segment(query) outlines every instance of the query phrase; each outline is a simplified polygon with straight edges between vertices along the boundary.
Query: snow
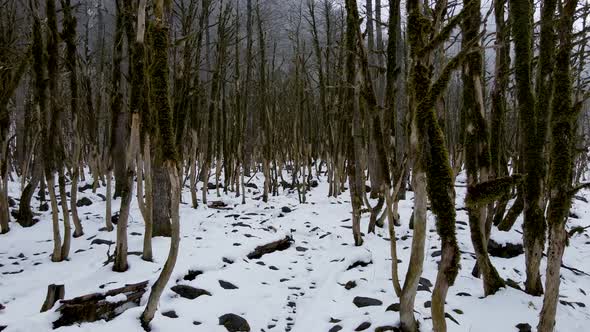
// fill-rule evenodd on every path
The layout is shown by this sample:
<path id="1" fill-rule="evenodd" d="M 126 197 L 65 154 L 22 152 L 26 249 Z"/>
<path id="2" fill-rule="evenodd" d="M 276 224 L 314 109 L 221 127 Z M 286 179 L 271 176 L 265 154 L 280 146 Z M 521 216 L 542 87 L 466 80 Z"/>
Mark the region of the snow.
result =
<path id="1" fill-rule="evenodd" d="M 127 296 L 124 294 L 118 294 L 114 296 L 107 296 L 105 299 L 106 302 L 113 303 L 122 302 L 127 300 Z"/>
<path id="2" fill-rule="evenodd" d="M 174 272 L 161 298 L 157 314 L 152 323 L 152 331 L 227 331 L 218 322 L 218 316 L 232 312 L 246 319 L 253 331 L 328 331 L 334 324 L 329 321 L 336 318 L 345 331 L 352 331 L 363 322 L 371 322 L 370 332 L 382 325 L 399 325 L 399 312 L 384 311 L 390 304 L 399 303 L 391 283 L 391 264 L 388 229 L 377 228 L 376 234 L 365 235 L 363 247 L 354 247 L 350 224 L 350 199 L 347 192 L 338 198 L 327 197 L 328 185 L 322 177 L 319 186 L 308 193 L 307 204 L 298 204 L 297 193 L 285 191 L 263 203 L 257 190 L 249 189 L 245 205 L 232 193 L 217 198 L 214 190 L 209 191 L 209 201 L 224 200 L 232 210 L 215 210 L 201 204 L 197 209 L 190 208 L 190 192 L 185 188 L 180 209 L 181 237 L 179 256 Z M 59 263 L 50 262 L 52 248 L 50 212 L 41 212 L 39 223 L 27 230 L 12 222 L 10 232 L 0 236 L 0 301 L 6 308 L 0 311 L 0 325 L 7 325 L 6 332 L 51 331 L 51 324 L 59 315 L 53 311 L 39 313 L 49 284 L 65 284 L 65 299 L 95 292 L 102 292 L 147 279 L 152 284 L 158 276 L 168 253 L 169 239 L 160 237 L 153 240 L 154 262 L 143 261 L 138 255 L 129 255 L 129 271 L 122 273 L 112 272 L 112 264 L 106 265 L 108 245 L 91 243 L 95 239 L 115 241 L 116 233 L 103 231 L 105 202 L 97 195 L 88 190 L 77 196 L 91 198 L 93 205 L 79 208 L 85 235 L 72 241 L 70 260 Z M 481 280 L 471 277 L 474 260 L 466 212 L 460 208 L 457 212 L 459 245 L 462 253 L 462 268 L 455 284 L 449 291 L 446 310 L 460 325 L 447 318 L 448 331 L 517 331 L 515 324 L 526 323 L 536 327 L 543 297 L 533 297 L 512 288 L 503 289 L 495 295 L 484 298 Z M 590 277 L 562 268 L 561 298 L 564 302 L 558 306 L 556 331 L 583 331 L 590 322 Z M 138 320 L 147 301 L 147 292 L 138 307 L 130 308 L 113 320 L 62 327 L 57 331 L 143 331 Z M 402 284 L 409 259 L 412 232 L 408 227 L 413 197 L 410 191 L 405 200 L 400 202 L 401 227 L 396 227 L 400 277 Z M 571 238 L 564 257 L 564 265 L 590 273 L 590 230 Z M 434 284 L 438 257 L 431 255 L 440 248 L 433 216 L 429 215 L 423 277 Z M 522 286 L 525 278 L 524 255 L 509 259 L 491 257 L 502 278 L 514 280 Z M 129 252 L 141 252 L 144 226 L 137 204 L 134 199 L 129 222 Z M 256 247 L 284 237 L 291 235 L 295 241 L 289 249 L 265 255 L 259 259 L 247 259 L 246 255 Z M 432 287 L 426 287 L 417 294 L 415 309 L 423 331 L 431 331 L 430 309 L 424 305 L 430 300 Z M 569 218 L 568 227 L 590 225 L 590 204 L 575 199 L 572 209 L 580 219 Z M 493 231 L 493 239 L 500 243 L 522 243 L 522 219 L 520 218 L 510 232 Z M 204 295 L 192 300 L 180 297 L 169 288 L 177 284 L 189 285 L 209 291 L 211 296 Z M 357 295 L 381 300 L 383 305 L 358 308 L 352 302 Z M 17 180 L 9 188 L 9 195 L 17 199 L 21 190 Z M 457 207 L 463 206 L 465 187 L 457 186 Z M 204 272 L 192 280 L 183 280 L 189 270 Z M 223 289 L 220 280 L 232 283 L 238 289 Z M 366 232 L 369 214 L 363 214 L 362 231 Z M 169 318 L 161 314 L 175 310 L 179 318 Z M 262 189 L 263 176 L 256 176 L 252 180 Z M 347 291 L 343 285 L 354 280 L 357 286 Z M 125 300 L 124 295 L 106 298 L 114 302 Z M 282 206 L 289 206 L 293 212 L 281 213 Z M 120 200 L 114 200 L 113 212 L 118 210 Z M 368 265 L 348 268 L 359 261 Z M 104 188 L 99 188 L 98 193 L 104 194 Z"/>

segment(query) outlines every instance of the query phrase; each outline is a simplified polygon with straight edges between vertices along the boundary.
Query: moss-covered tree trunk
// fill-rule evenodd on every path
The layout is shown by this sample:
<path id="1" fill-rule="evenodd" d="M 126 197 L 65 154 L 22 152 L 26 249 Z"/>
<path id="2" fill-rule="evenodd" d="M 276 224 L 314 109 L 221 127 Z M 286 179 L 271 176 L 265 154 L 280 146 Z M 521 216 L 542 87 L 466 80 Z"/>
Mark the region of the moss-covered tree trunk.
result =
<path id="1" fill-rule="evenodd" d="M 59 211 L 57 197 L 55 189 L 55 175 L 57 171 L 63 167 L 60 154 L 61 146 L 61 135 L 60 120 L 61 114 L 60 107 L 58 103 L 59 95 L 58 83 L 59 79 L 59 35 L 57 25 L 57 17 L 55 0 L 47 0 L 45 6 L 47 18 L 46 46 L 47 52 L 47 77 L 49 90 L 49 105 L 41 121 L 45 122 L 43 135 L 45 139 L 44 156 L 44 170 L 51 201 L 51 209 L 53 225 L 54 243 L 54 248 L 52 260 L 58 262 L 64 259 L 63 254 L 69 252 L 68 244 L 69 240 L 64 240 L 65 247 L 61 246 L 62 242 L 59 227 Z M 64 224 L 70 224 L 65 219 L 66 214 L 69 214 L 68 209 L 64 209 Z M 62 200 L 67 200 L 64 189 Z"/>
<path id="2" fill-rule="evenodd" d="M 488 181 L 490 169 L 490 156 L 488 130 L 485 115 L 483 76 L 482 51 L 474 51 L 469 54 L 463 64 L 463 113 L 465 157 L 465 164 L 469 189 L 465 200 L 470 200 L 470 194 L 474 191 L 478 184 Z M 472 243 L 476 254 L 477 264 L 482 275 L 484 286 L 484 294 L 489 295 L 494 293 L 505 284 L 491 262 L 487 250 L 486 222 L 487 218 L 487 202 L 473 202 L 467 206 Z M 466 16 L 462 23 L 462 48 L 479 47 L 479 30 L 481 18 L 480 8 L 481 4 L 479 0 L 467 0 L 465 4 Z"/>
<path id="3" fill-rule="evenodd" d="M 364 186 L 361 166 L 359 159 L 362 153 L 362 135 L 360 123 L 361 119 L 358 92 L 357 53 L 357 40 L 359 21 L 358 10 L 356 0 L 347 0 L 345 4 L 346 6 L 346 35 L 345 39 L 346 61 L 345 69 L 346 81 L 346 97 L 344 103 L 344 109 L 347 119 L 347 129 L 344 136 L 347 137 L 347 171 L 352 209 L 352 226 L 354 242 L 356 246 L 362 245 L 363 241 L 360 229 L 362 198 L 364 194 Z"/>
<path id="4" fill-rule="evenodd" d="M 553 29 L 553 19 L 555 8 L 555 0 L 545 0 L 542 5 L 541 16 L 540 51 L 537 72 L 537 100 L 532 87 L 532 42 L 533 30 L 532 21 L 534 8 L 532 3 L 528 0 L 510 0 L 510 11 L 515 49 L 515 78 L 520 121 L 520 125 L 523 131 L 524 169 L 527 175 L 523 189 L 524 193 L 524 215 L 523 234 L 525 253 L 527 278 L 525 284 L 526 292 L 533 295 L 540 295 L 543 291 L 540 275 L 540 266 L 545 240 L 544 194 L 543 183 L 545 179 L 545 171 L 543 153 L 546 138 L 547 112 L 551 98 L 551 66 L 554 46 Z"/>
<path id="5" fill-rule="evenodd" d="M 167 260 L 158 278 L 152 287 L 146 308 L 141 316 L 141 322 L 145 327 L 153 319 L 160 297 L 172 273 L 177 258 L 180 239 L 179 219 L 180 187 L 179 171 L 180 167 L 178 163 L 174 130 L 173 114 L 169 94 L 169 75 L 168 64 L 169 32 L 167 24 L 164 19 L 164 0 L 154 0 L 154 7 L 155 20 L 150 24 L 150 34 L 153 60 L 151 64 L 149 77 L 150 87 L 150 100 L 151 108 L 157 120 L 158 138 L 155 148 L 156 153 L 155 159 L 160 161 L 168 173 L 168 180 L 170 188 L 170 225 L 171 231 L 170 248 Z"/>
<path id="6" fill-rule="evenodd" d="M 61 2 L 64 15 L 63 28 L 62 36 L 66 44 L 66 67 L 69 73 L 70 97 L 70 110 L 72 117 L 73 147 L 71 162 L 71 174 L 70 207 L 72 215 L 72 219 L 75 229 L 73 235 L 74 239 L 84 234 L 82 225 L 78 215 L 76 201 L 77 203 L 78 183 L 80 176 L 80 164 L 82 144 L 81 130 L 79 121 L 80 117 L 78 104 L 79 100 L 77 65 L 76 27 L 77 23 L 70 0 L 63 0 Z"/>
<path id="7" fill-rule="evenodd" d="M 556 55 L 555 68 L 553 73 L 555 81 L 554 94 L 551 106 L 551 159 L 548 182 L 550 195 L 547 216 L 549 239 L 547 267 L 546 272 L 546 290 L 537 330 L 541 332 L 553 332 L 555 325 L 555 318 L 559 297 L 560 271 L 563 255 L 567 241 L 565 226 L 567 220 L 573 194 L 572 189 L 574 153 L 576 134 L 576 123 L 578 112 L 572 100 L 573 93 L 571 69 L 571 54 L 573 42 L 573 36 L 572 27 L 578 0 L 560 0 L 560 14 L 557 29 L 559 44 Z"/>
<path id="8" fill-rule="evenodd" d="M 495 178 L 506 175 L 507 171 L 507 162 L 505 142 L 506 95 L 509 79 L 510 54 L 509 31 L 505 16 L 505 7 L 508 1 L 506 0 L 494 0 L 494 15 L 496 27 L 496 37 L 494 45 L 495 49 L 495 56 L 494 81 L 490 97 L 491 97 L 490 154 L 491 165 L 490 170 L 490 178 Z M 489 239 L 489 230 L 491 230 L 491 224 L 499 225 L 503 219 L 510 197 L 510 193 L 500 199 L 488 216 L 487 229 L 488 233 L 486 237 Z"/>
<path id="9" fill-rule="evenodd" d="M 455 198 L 454 179 L 442 130 L 438 122 L 435 110 L 435 102 L 446 88 L 451 72 L 458 66 L 465 55 L 463 51 L 449 62 L 441 71 L 440 76 L 432 83 L 431 72 L 432 50 L 437 46 L 427 41 L 432 40 L 444 41 L 449 30 L 449 26 L 441 28 L 441 32 L 431 36 L 433 23 L 430 18 L 424 15 L 421 2 L 417 0 L 409 0 L 407 4 L 408 22 L 408 33 L 411 65 L 410 69 L 409 86 L 410 92 L 415 99 L 412 112 L 416 112 L 416 127 L 412 133 L 420 146 L 424 148 L 418 158 L 422 158 L 427 184 L 427 191 L 431 204 L 431 208 L 437 219 L 437 231 L 441 239 L 441 259 L 433 293 L 431 310 L 434 330 L 438 332 L 446 332 L 446 327 L 444 307 L 446 297 L 449 287 L 453 285 L 458 273 L 460 256 L 456 237 L 455 224 L 456 212 L 454 202 Z"/>
<path id="10" fill-rule="evenodd" d="M 9 109 L 9 104 L 19 86 L 19 83 L 29 67 L 32 52 L 28 51 L 20 53 L 21 50 L 16 47 L 18 36 L 17 24 L 18 20 L 17 11 L 17 1 L 6 1 L 0 9 L 0 17 L 2 21 L 0 29 L 0 39 L 4 46 L 0 51 L 0 75 L 0 171 L 2 175 L 0 190 L 1 194 L 0 199 L 0 234 L 6 233 L 10 230 L 9 223 L 10 219 L 8 210 L 9 206 L 7 197 L 8 183 L 6 176 L 9 168 L 9 137 L 11 117 Z M 28 174 L 27 170 L 37 145 L 39 131 L 34 127 L 38 124 L 37 107 L 25 109 L 25 128 L 17 131 L 17 153 L 22 157 L 14 156 L 18 159 L 26 160 L 21 163 L 26 165 L 21 169 L 22 187 Z M 30 204 L 32 194 L 39 182 L 41 174 L 40 164 L 38 162 L 33 165 L 33 175 L 22 194 L 17 218 L 17 222 L 25 228 L 33 225 L 32 215 Z M 28 140 L 32 140 L 30 151 L 25 155 Z M 39 101 L 35 96 L 34 106 Z M 27 188 L 27 197 L 23 194 Z M 37 121 L 33 121 L 35 117 Z"/>

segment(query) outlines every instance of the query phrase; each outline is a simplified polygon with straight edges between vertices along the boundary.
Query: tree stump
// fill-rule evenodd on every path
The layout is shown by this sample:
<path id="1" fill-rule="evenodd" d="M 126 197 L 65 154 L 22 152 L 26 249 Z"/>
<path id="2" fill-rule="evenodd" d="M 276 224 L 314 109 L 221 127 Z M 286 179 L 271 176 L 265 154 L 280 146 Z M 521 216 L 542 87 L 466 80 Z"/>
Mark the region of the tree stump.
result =
<path id="1" fill-rule="evenodd" d="M 44 312 L 52 308 L 57 301 L 63 299 L 65 294 L 65 287 L 64 285 L 60 285 L 50 284 L 52 285 L 48 285 L 47 293 L 45 301 L 42 306 L 41 310 L 39 311 Z"/>

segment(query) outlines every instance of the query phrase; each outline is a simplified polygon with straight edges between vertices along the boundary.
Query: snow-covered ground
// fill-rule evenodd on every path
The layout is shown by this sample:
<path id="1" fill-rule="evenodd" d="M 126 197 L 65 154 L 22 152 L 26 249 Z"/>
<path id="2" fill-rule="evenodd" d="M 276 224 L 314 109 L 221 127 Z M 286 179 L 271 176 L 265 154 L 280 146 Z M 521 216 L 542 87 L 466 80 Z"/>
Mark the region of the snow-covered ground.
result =
<path id="1" fill-rule="evenodd" d="M 307 204 L 298 204 L 297 194 L 285 191 L 267 203 L 251 199 L 261 194 L 255 189 L 249 189 L 245 206 L 233 193 L 217 198 L 213 189 L 209 191 L 209 200 L 224 200 L 232 210 L 218 210 L 201 206 L 195 210 L 185 203 L 181 204 L 181 234 L 180 253 L 173 275 L 161 299 L 158 312 L 152 323 L 152 331 L 227 331 L 219 322 L 219 316 L 232 313 L 246 319 L 252 331 L 291 331 L 304 332 L 327 331 L 375 331 L 379 327 L 399 325 L 399 314 L 391 304 L 399 303 L 391 284 L 388 231 L 378 228 L 375 235 L 366 235 L 363 247 L 355 247 L 352 243 L 349 196 L 347 191 L 337 199 L 327 197 L 327 183 L 323 180 L 308 193 Z M 154 262 L 145 262 L 137 255 L 129 255 L 129 270 L 124 273 L 112 272 L 112 264 L 104 266 L 109 246 L 96 239 L 115 241 L 115 232 L 99 231 L 104 225 L 104 200 L 87 189 L 78 198 L 88 197 L 94 204 L 79 209 L 85 232 L 84 236 L 73 240 L 69 262 L 52 263 L 49 256 L 52 250 L 50 212 L 41 212 L 41 221 L 27 230 L 12 222 L 10 233 L 0 236 L 0 301 L 5 307 L 0 313 L 0 326 L 7 326 L 6 331 L 38 332 L 49 331 L 58 314 L 54 312 L 39 313 L 49 284 L 65 284 L 65 299 L 95 292 L 99 292 L 146 280 L 155 281 L 167 256 L 169 243 L 167 238 L 154 238 Z M 484 299 L 481 280 L 471 277 L 471 271 L 475 262 L 465 210 L 458 209 L 458 235 L 462 253 L 461 270 L 455 285 L 450 289 L 446 304 L 448 331 L 518 331 L 517 324 L 527 323 L 535 327 L 542 302 L 542 297 L 532 297 L 511 287 Z M 587 331 L 590 323 L 590 276 L 562 269 L 561 300 L 557 315 L 557 331 Z M 433 219 L 430 215 L 424 272 L 416 301 L 416 315 L 425 331 L 431 330 L 429 302 L 435 277 L 440 246 Z M 115 319 L 60 328 L 59 331 L 143 331 L 138 319 L 147 300 L 147 292 L 142 299 L 142 307 L 131 308 Z M 564 265 L 590 273 L 590 231 L 571 237 L 564 259 Z M 409 258 L 412 232 L 407 228 L 412 206 L 412 192 L 400 203 L 401 227 L 396 227 L 402 284 Z M 522 284 L 524 280 L 524 254 L 510 259 L 491 257 L 501 276 Z M 134 200 L 129 223 L 129 252 L 142 251 L 143 222 Z M 256 247 L 281 238 L 290 234 L 295 241 L 290 248 L 250 260 L 245 256 Z M 576 199 L 572 210 L 578 218 L 569 218 L 568 227 L 590 225 L 590 205 Z M 503 233 L 494 228 L 492 237 L 501 243 L 522 243 L 520 218 L 510 233 Z M 176 285 L 187 285 L 208 291 L 211 295 L 204 295 L 192 300 L 181 297 L 169 288 Z M 356 296 L 372 298 L 377 305 L 359 307 L 353 302 Z M 464 188 L 457 187 L 457 207 L 463 206 Z M 189 270 L 203 272 L 192 280 L 184 280 Z M 10 197 L 19 198 L 19 184 L 10 188 Z M 362 230 L 366 231 L 368 215 L 363 215 Z M 190 194 L 185 187 L 184 202 L 190 202 Z M 113 202 L 113 212 L 117 211 L 120 199 Z M 251 180 L 261 187 L 261 177 Z"/>

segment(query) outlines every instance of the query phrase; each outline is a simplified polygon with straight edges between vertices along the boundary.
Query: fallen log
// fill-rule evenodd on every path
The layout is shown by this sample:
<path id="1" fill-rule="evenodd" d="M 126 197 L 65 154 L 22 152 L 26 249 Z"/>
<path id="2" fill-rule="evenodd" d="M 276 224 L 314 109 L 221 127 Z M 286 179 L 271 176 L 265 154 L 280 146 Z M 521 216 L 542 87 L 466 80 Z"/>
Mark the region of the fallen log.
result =
<path id="1" fill-rule="evenodd" d="M 66 300 L 61 300 L 60 305 L 55 311 L 60 313 L 60 318 L 53 322 L 53 328 L 55 329 L 63 326 L 67 326 L 83 322 L 91 322 L 103 319 L 107 321 L 111 320 L 130 307 L 128 304 L 132 304 L 138 306 L 142 296 L 146 291 L 148 281 L 144 281 L 139 283 L 126 285 L 123 287 L 115 289 L 102 293 L 93 293 Z"/>
<path id="2" fill-rule="evenodd" d="M 254 251 L 253 251 L 247 255 L 247 259 L 260 259 L 263 255 L 271 253 L 277 251 L 282 251 L 288 249 L 293 242 L 293 238 L 290 236 L 285 236 L 285 238 L 260 246 L 257 246 Z"/>
<path id="3" fill-rule="evenodd" d="M 222 201 L 213 201 L 207 206 L 210 208 L 220 210 L 232 210 L 233 208 L 228 206 L 227 203 L 226 203 Z"/>

